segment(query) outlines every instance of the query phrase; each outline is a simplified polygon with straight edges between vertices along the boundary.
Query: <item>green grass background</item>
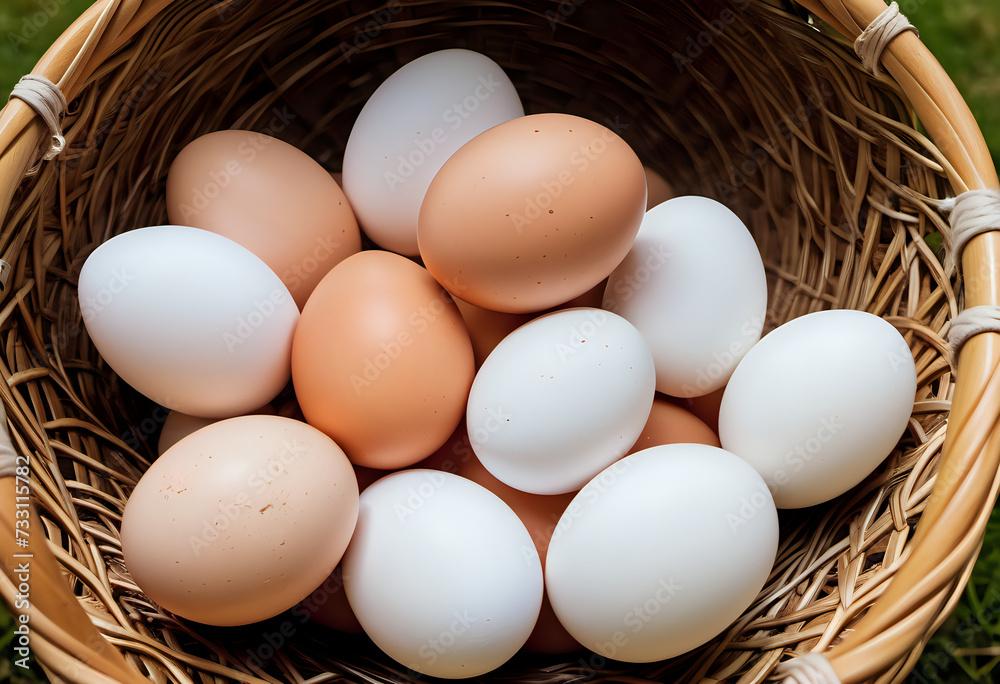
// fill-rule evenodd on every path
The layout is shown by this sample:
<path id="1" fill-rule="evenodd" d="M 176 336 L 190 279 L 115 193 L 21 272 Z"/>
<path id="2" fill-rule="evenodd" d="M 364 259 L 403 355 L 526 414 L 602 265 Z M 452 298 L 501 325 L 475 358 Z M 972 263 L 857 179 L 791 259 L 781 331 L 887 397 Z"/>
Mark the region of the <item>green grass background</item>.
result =
<path id="1" fill-rule="evenodd" d="M 979 122 L 995 161 L 1000 159 L 1000 0 L 902 0 L 901 7 L 920 31 L 923 40 L 953 78 Z M 994 668 L 1000 660 L 1000 507 L 993 512 L 983 549 L 964 597 L 948 621 L 931 640 L 909 680 L 913 684 L 958 684 L 970 682 L 994 682 Z M 72 21 L 91 4 L 88 0 L 0 0 L 0 94 L 5 99 L 20 76 L 29 72 L 38 59 Z M 13 666 L 10 645 L 14 625 L 8 613 L 0 603 L 0 680 L 14 683 L 44 681 L 35 669 L 26 672 Z"/>

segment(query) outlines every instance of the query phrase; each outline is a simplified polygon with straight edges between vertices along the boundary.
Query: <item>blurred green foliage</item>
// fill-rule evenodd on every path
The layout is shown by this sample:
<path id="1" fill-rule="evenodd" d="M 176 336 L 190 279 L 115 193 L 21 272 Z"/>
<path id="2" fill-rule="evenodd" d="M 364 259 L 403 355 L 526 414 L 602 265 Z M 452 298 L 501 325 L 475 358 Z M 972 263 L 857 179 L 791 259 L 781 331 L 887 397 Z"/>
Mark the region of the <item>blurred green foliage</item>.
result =
<path id="1" fill-rule="evenodd" d="M 994 671 L 1000 659 L 1000 506 L 992 511 L 981 552 L 963 597 L 945 623 L 932 638 L 925 649 L 921 659 L 908 678 L 908 684 L 966 684 L 970 682 L 992 684 L 1000 670 Z"/>
<path id="2" fill-rule="evenodd" d="M 903 0 L 899 3 L 911 22 L 919 28 L 923 40 L 951 76 L 976 117 L 996 161 L 1000 160 L 1000 43 L 1000 3 L 995 0 Z M 965 684 L 969 682 L 994 682 L 1000 657 L 1000 508 L 993 512 L 982 551 L 963 599 L 941 629 L 933 636 L 908 681 L 912 684 Z M 4 101 L 19 77 L 30 72 L 35 63 L 66 27 L 90 5 L 89 0 L 0 0 L 0 93 Z M 8 611 L 0 604 L 0 680 L 18 684 L 43 681 L 36 666 L 28 671 L 13 666 L 10 655 L 14 624 Z"/>
<path id="3" fill-rule="evenodd" d="M 30 72 L 39 59 L 69 25 L 92 4 L 89 0 L 0 0 L 0 92 L 4 102 L 19 78 Z"/>
<path id="4" fill-rule="evenodd" d="M 20 661 L 21 656 L 13 651 L 16 636 L 14 631 L 16 626 L 15 620 L 2 602 L 0 602 L 0 682 L 8 682 L 12 684 L 28 684 L 47 681 L 31 654 L 28 660 L 28 668 L 21 667 L 16 661 Z"/>
<path id="5" fill-rule="evenodd" d="M 1000 165 L 1000 88 L 1000 3 L 995 0 L 967 0 L 963 2 L 944 0 L 901 0 L 901 7 L 908 4 L 917 7 L 907 15 L 910 20 L 920 31 L 921 38 L 949 74 L 969 105 L 992 152 L 995 164 Z"/>

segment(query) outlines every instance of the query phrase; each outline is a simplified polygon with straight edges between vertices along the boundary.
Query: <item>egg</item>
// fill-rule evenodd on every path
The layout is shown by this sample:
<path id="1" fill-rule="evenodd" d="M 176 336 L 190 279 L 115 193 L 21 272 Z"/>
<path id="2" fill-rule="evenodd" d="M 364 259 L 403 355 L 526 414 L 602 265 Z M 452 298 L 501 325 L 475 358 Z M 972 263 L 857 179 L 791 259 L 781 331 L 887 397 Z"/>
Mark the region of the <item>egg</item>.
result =
<path id="1" fill-rule="evenodd" d="M 363 634 L 363 628 L 349 605 L 343 585 L 342 566 L 338 565 L 325 581 L 295 607 L 292 612 L 304 620 L 309 620 L 322 626 L 342 632 L 353 634 Z"/>
<path id="2" fill-rule="evenodd" d="M 358 485 L 347 457 L 333 441 L 308 424 L 277 416 L 242 416 L 211 424 L 178 441 L 148 468 L 129 497 L 122 517 L 121 542 L 126 568 L 140 589 L 161 607 L 187 619 L 206 624 L 227 626 L 247 624 L 269 618 L 296 605 L 328 577 L 343 555 L 354 530 L 358 513 Z"/>
<path id="3" fill-rule="evenodd" d="M 183 414 L 176 411 L 170 411 L 164 421 L 158 439 L 158 454 L 162 455 L 165 451 L 183 438 L 201 428 L 221 420 L 212 418 L 204 418 Z M 277 415 L 274 407 L 268 404 L 248 413 L 248 415 Z"/>
<path id="4" fill-rule="evenodd" d="M 433 453 L 447 440 L 462 419 L 475 370 L 472 345 L 458 309 L 446 291 L 422 267 L 395 253 L 372 250 L 349 256 L 320 282 L 304 309 L 294 339 L 292 354 L 292 378 L 299 404 L 307 422 L 331 436 L 357 465 L 381 469 L 396 469 L 411 465 Z"/>
<path id="5" fill-rule="evenodd" d="M 468 401 L 466 420 L 472 448 L 489 472 L 506 485 L 534 494 L 560 494 L 577 490 L 611 462 L 621 458 L 636 441 L 649 415 L 653 400 L 655 377 L 652 356 L 640 333 L 620 316 L 598 309 L 573 308 L 541 316 L 515 330 L 494 349 L 475 376 Z"/>
<path id="6" fill-rule="evenodd" d="M 196 228 L 180 226 L 156 226 L 132 230 L 118 235 L 98 246 L 85 260 L 78 280 L 78 295 L 86 331 L 104 360 L 127 384 L 163 407 L 199 417 L 220 418 L 242 415 L 274 399 L 289 381 L 292 339 L 300 314 L 287 288 L 270 268 L 248 249 L 222 236 Z"/>
<path id="7" fill-rule="evenodd" d="M 224 130 L 200 136 L 185 146 L 170 166 L 166 187 L 166 205 L 170 223 L 205 229 L 232 239 L 257 255 L 280 277 L 300 309 L 319 280 L 338 262 L 361 249 L 360 230 L 345 194 L 327 171 L 304 152 L 281 140 L 254 131 Z"/>
<path id="8" fill-rule="evenodd" d="M 589 290 L 555 307 L 555 310 L 584 307 L 591 308 L 601 308 L 603 301 L 603 295 L 606 288 L 607 277 Z"/>
<path id="9" fill-rule="evenodd" d="M 192 416 L 175 411 L 170 411 L 165 420 L 158 439 L 158 451 L 160 455 L 183 438 L 201 428 L 219 421 L 222 419 L 206 418 Z"/>
<path id="10" fill-rule="evenodd" d="M 415 468 L 420 468 L 436 470 L 457 474 L 467 461 L 477 459 L 472 449 L 465 424 L 463 420 L 443 446 L 426 458 L 414 465 Z"/>
<path id="11" fill-rule="evenodd" d="M 760 338 L 765 318 L 767 289 L 763 264 L 758 249 L 743 222 L 725 206 L 706 197 L 687 196 L 670 199 L 647 212 L 630 252 L 610 276 L 602 307 L 625 317 L 643 333 L 656 361 L 657 391 L 676 397 L 692 397 L 710 393 L 724 385 L 740 360 Z"/>
<path id="12" fill-rule="evenodd" d="M 501 67 L 484 55 L 464 49 L 446 49 L 426 54 L 403 66 L 382 83 L 366 102 L 351 130 L 344 154 L 343 167 L 344 188 L 365 233 L 382 248 L 410 256 L 417 255 L 417 220 L 420 207 L 431 181 L 448 158 L 465 143 L 489 128 L 524 114 L 517 92 Z"/>
<path id="13" fill-rule="evenodd" d="M 325 581 L 295 607 L 292 612 L 302 619 L 308 619 L 325 627 L 343 632 L 359 634 L 363 632 L 363 628 L 351 608 L 344 590 L 342 566 L 338 565 Z M 360 493 L 383 476 L 384 472 L 358 466 L 353 466 Z"/>
<path id="14" fill-rule="evenodd" d="M 478 459 L 474 456 L 461 462 L 457 474 L 484 487 L 497 496 L 513 510 L 528 531 L 542 561 L 542 569 L 550 539 L 561 516 L 573 498 L 574 493 L 546 496 L 526 493 L 505 485 L 490 474 Z M 531 633 L 524 646 L 525 651 L 537 653 L 565 653 L 578 650 L 582 647 L 559 623 L 546 596 L 544 594 L 539 616 Z M 467 434 L 464 443 L 469 444 Z"/>
<path id="15" fill-rule="evenodd" d="M 671 401 L 684 408 L 704 422 L 714 433 L 718 434 L 719 429 L 718 425 L 719 411 L 726 386 L 724 386 L 708 394 L 695 397 L 682 398 L 670 397 Z"/>
<path id="16" fill-rule="evenodd" d="M 642 432 L 628 453 L 633 453 L 655 446 L 679 443 L 697 443 L 718 447 L 722 447 L 719 438 L 705 423 L 689 411 L 672 403 L 664 396 L 655 396 L 650 413 Z"/>
<path id="17" fill-rule="evenodd" d="M 644 170 L 647 187 L 647 211 L 660 204 L 676 196 L 672 186 L 657 172 L 649 166 L 644 166 Z"/>
<path id="18" fill-rule="evenodd" d="M 722 446 L 750 463 L 768 483 L 778 508 L 798 508 L 816 505 L 843 494 L 863 480 L 891 453 L 907 428 L 916 394 L 916 373 L 913 358 L 904 338 L 890 323 L 868 312 L 849 310 L 814 312 L 791 320 L 769 333 L 742 360 L 727 385 L 720 407 L 719 427 Z"/>
<path id="19" fill-rule="evenodd" d="M 358 527 L 343 560 L 343 577 L 348 599 L 364 630 L 379 648 L 403 666 L 425 675 L 447 678 L 471 678 L 498 668 L 521 648 L 536 622 L 542 600 L 543 578 L 540 560 L 530 535 L 513 511 L 494 494 L 465 478 L 445 472 L 417 469 L 388 474 L 361 494 Z"/>
<path id="20" fill-rule="evenodd" d="M 604 657 L 626 662 L 651 662 L 677 656 L 699 646 L 721 633 L 744 612 L 765 585 L 775 560 L 779 536 L 777 512 L 763 479 L 745 461 L 719 448 L 697 444 L 671 444 L 647 449 L 626 457 L 605 469 L 579 492 L 562 515 L 549 545 L 545 567 L 546 590 L 558 620 L 581 644 Z"/>
<path id="21" fill-rule="evenodd" d="M 454 295 L 486 309 L 511 313 L 535 312 L 559 305 L 590 290 L 608 276 L 629 251 L 645 211 L 646 187 L 642 164 L 628 145 L 611 130 L 590 120 L 565 114 L 547 113 L 516 118 L 488 129 L 465 144 L 446 161 L 430 184 L 420 210 L 417 235 L 420 254 L 428 271 Z"/>
<path id="22" fill-rule="evenodd" d="M 466 325 L 473 347 L 476 366 L 477 370 L 500 341 L 513 331 L 533 318 L 533 314 L 515 314 L 493 311 L 476 306 L 456 297 L 454 300 Z"/>

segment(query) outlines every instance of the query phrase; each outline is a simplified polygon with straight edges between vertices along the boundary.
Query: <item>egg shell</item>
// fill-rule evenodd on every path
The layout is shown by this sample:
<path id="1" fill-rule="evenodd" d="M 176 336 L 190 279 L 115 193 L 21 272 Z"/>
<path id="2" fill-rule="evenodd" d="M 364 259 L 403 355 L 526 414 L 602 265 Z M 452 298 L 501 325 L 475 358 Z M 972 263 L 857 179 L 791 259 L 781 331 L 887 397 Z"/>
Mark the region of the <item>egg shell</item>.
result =
<path id="1" fill-rule="evenodd" d="M 217 422 L 222 419 L 206 418 L 192 416 L 175 411 L 170 411 L 165 420 L 158 441 L 158 451 L 160 455 L 183 438 L 201 428 Z"/>
<path id="2" fill-rule="evenodd" d="M 578 308 L 582 307 L 591 308 L 601 308 L 603 301 L 603 296 L 607 282 L 607 277 L 592 288 L 584 293 L 543 312 L 547 313 L 570 308 Z"/>
<path id="3" fill-rule="evenodd" d="M 292 612 L 296 615 L 306 618 L 325 627 L 350 634 L 363 634 L 363 628 L 354 613 L 349 604 L 343 585 L 342 566 L 338 564 L 328 578 L 308 596 L 300 602 Z"/>
<path id="4" fill-rule="evenodd" d="M 382 248 L 410 256 L 417 255 L 417 220 L 420 207 L 431 181 L 448 158 L 465 143 L 489 128 L 524 114 L 517 92 L 501 67 L 484 55 L 464 49 L 446 49 L 426 54 L 403 66 L 382 83 L 366 102 L 351 130 L 343 159 L 343 184 L 365 233 Z"/>
<path id="5" fill-rule="evenodd" d="M 568 506 L 575 493 L 547 496 L 526 493 L 508 486 L 497 479 L 473 456 L 461 462 L 457 474 L 483 486 L 504 501 L 517 515 L 528 531 L 542 561 L 543 571 L 545 557 L 551 537 L 561 516 Z M 581 649 L 581 645 L 572 637 L 558 621 L 547 598 L 544 594 L 538 619 L 523 649 L 535 653 L 566 653 Z M 464 444 L 469 445 L 467 433 Z"/>
<path id="6" fill-rule="evenodd" d="M 605 469 L 579 492 L 563 514 L 551 539 L 546 560 L 546 589 L 557 618 L 580 643 L 606 658 L 629 662 L 651 662 L 677 656 L 699 646 L 721 633 L 743 613 L 764 586 L 776 557 L 779 531 L 777 513 L 763 480 L 745 461 L 719 448 L 697 444 L 671 444 L 647 449 L 626 457 Z"/>
<path id="7" fill-rule="evenodd" d="M 719 431 L 719 412 L 723 395 L 725 390 L 724 386 L 706 395 L 685 398 L 669 397 L 669 400 L 687 410 L 704 422 L 716 435 Z"/>
<path id="8" fill-rule="evenodd" d="M 544 312 L 536 313 L 505 313 L 482 308 L 455 297 L 454 300 L 460 311 L 470 336 L 474 351 L 477 370 L 501 340 L 517 328 L 541 315 L 564 309 L 585 307 L 600 308 L 606 283 L 603 281 L 583 294 Z"/>
<path id="9" fill-rule="evenodd" d="M 542 564 L 529 534 L 514 512 L 494 494 L 465 478 L 445 472 L 417 469 L 388 474 L 362 493 L 358 527 L 343 560 L 343 576 L 349 602 L 367 634 L 384 652 L 405 667 L 430 676 L 449 678 L 475 677 L 499 667 L 519 650 L 528 637 L 538 617 L 543 591 Z"/>
<path id="10" fill-rule="evenodd" d="M 372 250 L 348 257 L 320 282 L 303 311 L 292 349 L 292 375 L 297 398 L 307 421 L 331 436 L 357 465 L 382 469 L 395 469 L 414 464 L 439 448 L 461 422 L 475 370 L 472 346 L 459 311 L 447 293 L 423 268 L 398 254 Z"/>
<path id="11" fill-rule="evenodd" d="M 473 347 L 476 366 L 477 370 L 500 341 L 513 331 L 534 318 L 533 314 L 515 314 L 493 311 L 476 306 L 456 297 L 454 300 L 466 325 Z"/>
<path id="12" fill-rule="evenodd" d="M 688 196 L 670 199 L 647 212 L 629 253 L 610 276 L 602 307 L 626 318 L 644 334 L 656 361 L 657 391 L 677 397 L 690 397 L 708 394 L 724 385 L 740 360 L 759 339 L 764 325 L 767 300 L 767 288 L 762 260 L 751 235 L 738 216 L 722 204 L 706 197 Z"/>
<path id="13" fill-rule="evenodd" d="M 436 470 L 457 474 L 466 462 L 476 458 L 471 446 L 464 419 L 445 443 L 431 455 L 417 463 L 414 467 Z"/>
<path id="14" fill-rule="evenodd" d="M 164 421 L 158 439 L 158 454 L 162 455 L 165 451 L 183 438 L 201 428 L 223 419 L 205 418 L 192 416 L 175 411 L 170 411 Z M 273 406 L 267 404 L 251 412 L 246 415 L 276 415 L 277 413 Z"/>
<path id="15" fill-rule="evenodd" d="M 647 211 L 652 208 L 676 196 L 672 186 L 657 172 L 649 166 L 644 166 L 645 175 L 647 187 Z"/>
<path id="16" fill-rule="evenodd" d="M 342 567 L 339 563 L 328 578 L 307 597 L 296 606 L 296 614 L 307 617 L 316 623 L 338 631 L 357 634 L 363 633 L 363 628 L 351 608 L 343 587 Z M 357 479 L 359 491 L 363 492 L 369 486 L 385 475 L 385 472 L 354 465 L 354 471 Z"/>
<path id="17" fill-rule="evenodd" d="M 626 143 L 612 131 L 590 120 L 564 114 L 549 113 L 520 117 L 493 127 L 465 144 L 443 165 L 429 187 L 420 211 L 418 230 L 419 253 L 431 274 L 456 296 L 483 308 L 511 313 L 541 311 L 580 296 L 606 278 L 628 252 L 645 211 L 646 189 L 642 164 Z"/>
<path id="18" fill-rule="evenodd" d="M 143 475 L 127 501 L 121 528 L 122 549 L 129 574 L 147 596 L 165 609 L 196 622 L 224 626 L 247 624 L 268 618 L 294 606 L 328 577 L 343 555 L 356 525 L 358 510 L 358 486 L 349 461 L 339 447 L 321 432 L 299 421 L 276 416 L 244 416 L 217 422 L 188 435 L 160 456 Z"/>
<path id="19" fill-rule="evenodd" d="M 232 239 L 257 255 L 280 277 L 300 309 L 319 280 L 338 262 L 361 249 L 360 230 L 345 194 L 327 171 L 308 155 L 286 142 L 255 131 L 223 130 L 200 136 L 185 146 L 170 166 L 166 188 L 166 202 L 169 220 L 173 223 L 205 229 Z"/>
<path id="20" fill-rule="evenodd" d="M 769 484 L 778 508 L 799 508 L 815 505 L 839 496 L 861 482 L 891 453 L 907 428 L 916 394 L 916 373 L 913 358 L 904 338 L 888 321 L 867 312 L 849 310 L 818 311 L 792 320 L 771 331 L 748 353 L 733 374 L 723 396 L 719 416 L 720 437 L 724 447 L 749 462 Z"/>
<path id="21" fill-rule="evenodd" d="M 654 398 L 650 413 L 642 432 L 628 453 L 633 453 L 655 446 L 678 443 L 697 443 L 718 447 L 722 447 L 719 438 L 703 421 L 687 410 L 670 402 L 667 398 L 660 395 Z"/>
<path id="22" fill-rule="evenodd" d="M 272 400 L 289 382 L 292 339 L 300 314 L 285 285 L 265 263 L 244 247 L 224 237 L 197 228 L 178 226 L 155 226 L 124 232 L 99 245 L 87 258 L 79 275 L 78 292 L 83 319 L 89 336 L 103 358 L 126 383 L 165 408 L 200 417 L 221 418 L 242 415 Z"/>
<path id="23" fill-rule="evenodd" d="M 625 454 L 640 435 L 652 406 L 655 379 L 651 353 L 637 330 L 620 316 L 597 309 L 575 308 L 544 315 L 515 330 L 494 349 L 476 375 L 468 401 L 466 420 L 473 449 L 486 468 L 504 484 L 535 494 L 559 494 L 577 490 L 602 469 Z"/>

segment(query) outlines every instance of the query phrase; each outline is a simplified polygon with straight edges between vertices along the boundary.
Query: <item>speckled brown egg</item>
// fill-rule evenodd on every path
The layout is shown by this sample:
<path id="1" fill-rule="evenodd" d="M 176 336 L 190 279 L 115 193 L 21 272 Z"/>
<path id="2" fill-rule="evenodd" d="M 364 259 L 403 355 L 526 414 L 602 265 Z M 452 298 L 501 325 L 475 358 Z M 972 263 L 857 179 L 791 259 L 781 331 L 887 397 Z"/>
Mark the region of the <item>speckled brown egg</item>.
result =
<path id="1" fill-rule="evenodd" d="M 418 245 L 426 268 L 446 289 L 470 303 L 491 310 L 512 313 L 541 311 L 582 295 L 608 276 L 630 250 L 646 208 L 646 182 L 642 163 L 625 141 L 608 128 L 589 120 L 565 114 L 549 113 L 520 117 L 491 128 L 464 145 L 440 168 L 425 196 L 418 222 Z"/>
<path id="2" fill-rule="evenodd" d="M 144 473 L 129 498 L 122 517 L 121 544 L 126 567 L 135 583 L 162 608 L 199 623 L 223 626 L 248 624 L 278 615 L 309 595 L 337 566 L 354 532 L 359 510 L 359 487 L 351 465 L 341 448 L 321 432 L 301 422 L 278 416 L 252 415 L 219 421 L 187 435 L 167 450 Z"/>

